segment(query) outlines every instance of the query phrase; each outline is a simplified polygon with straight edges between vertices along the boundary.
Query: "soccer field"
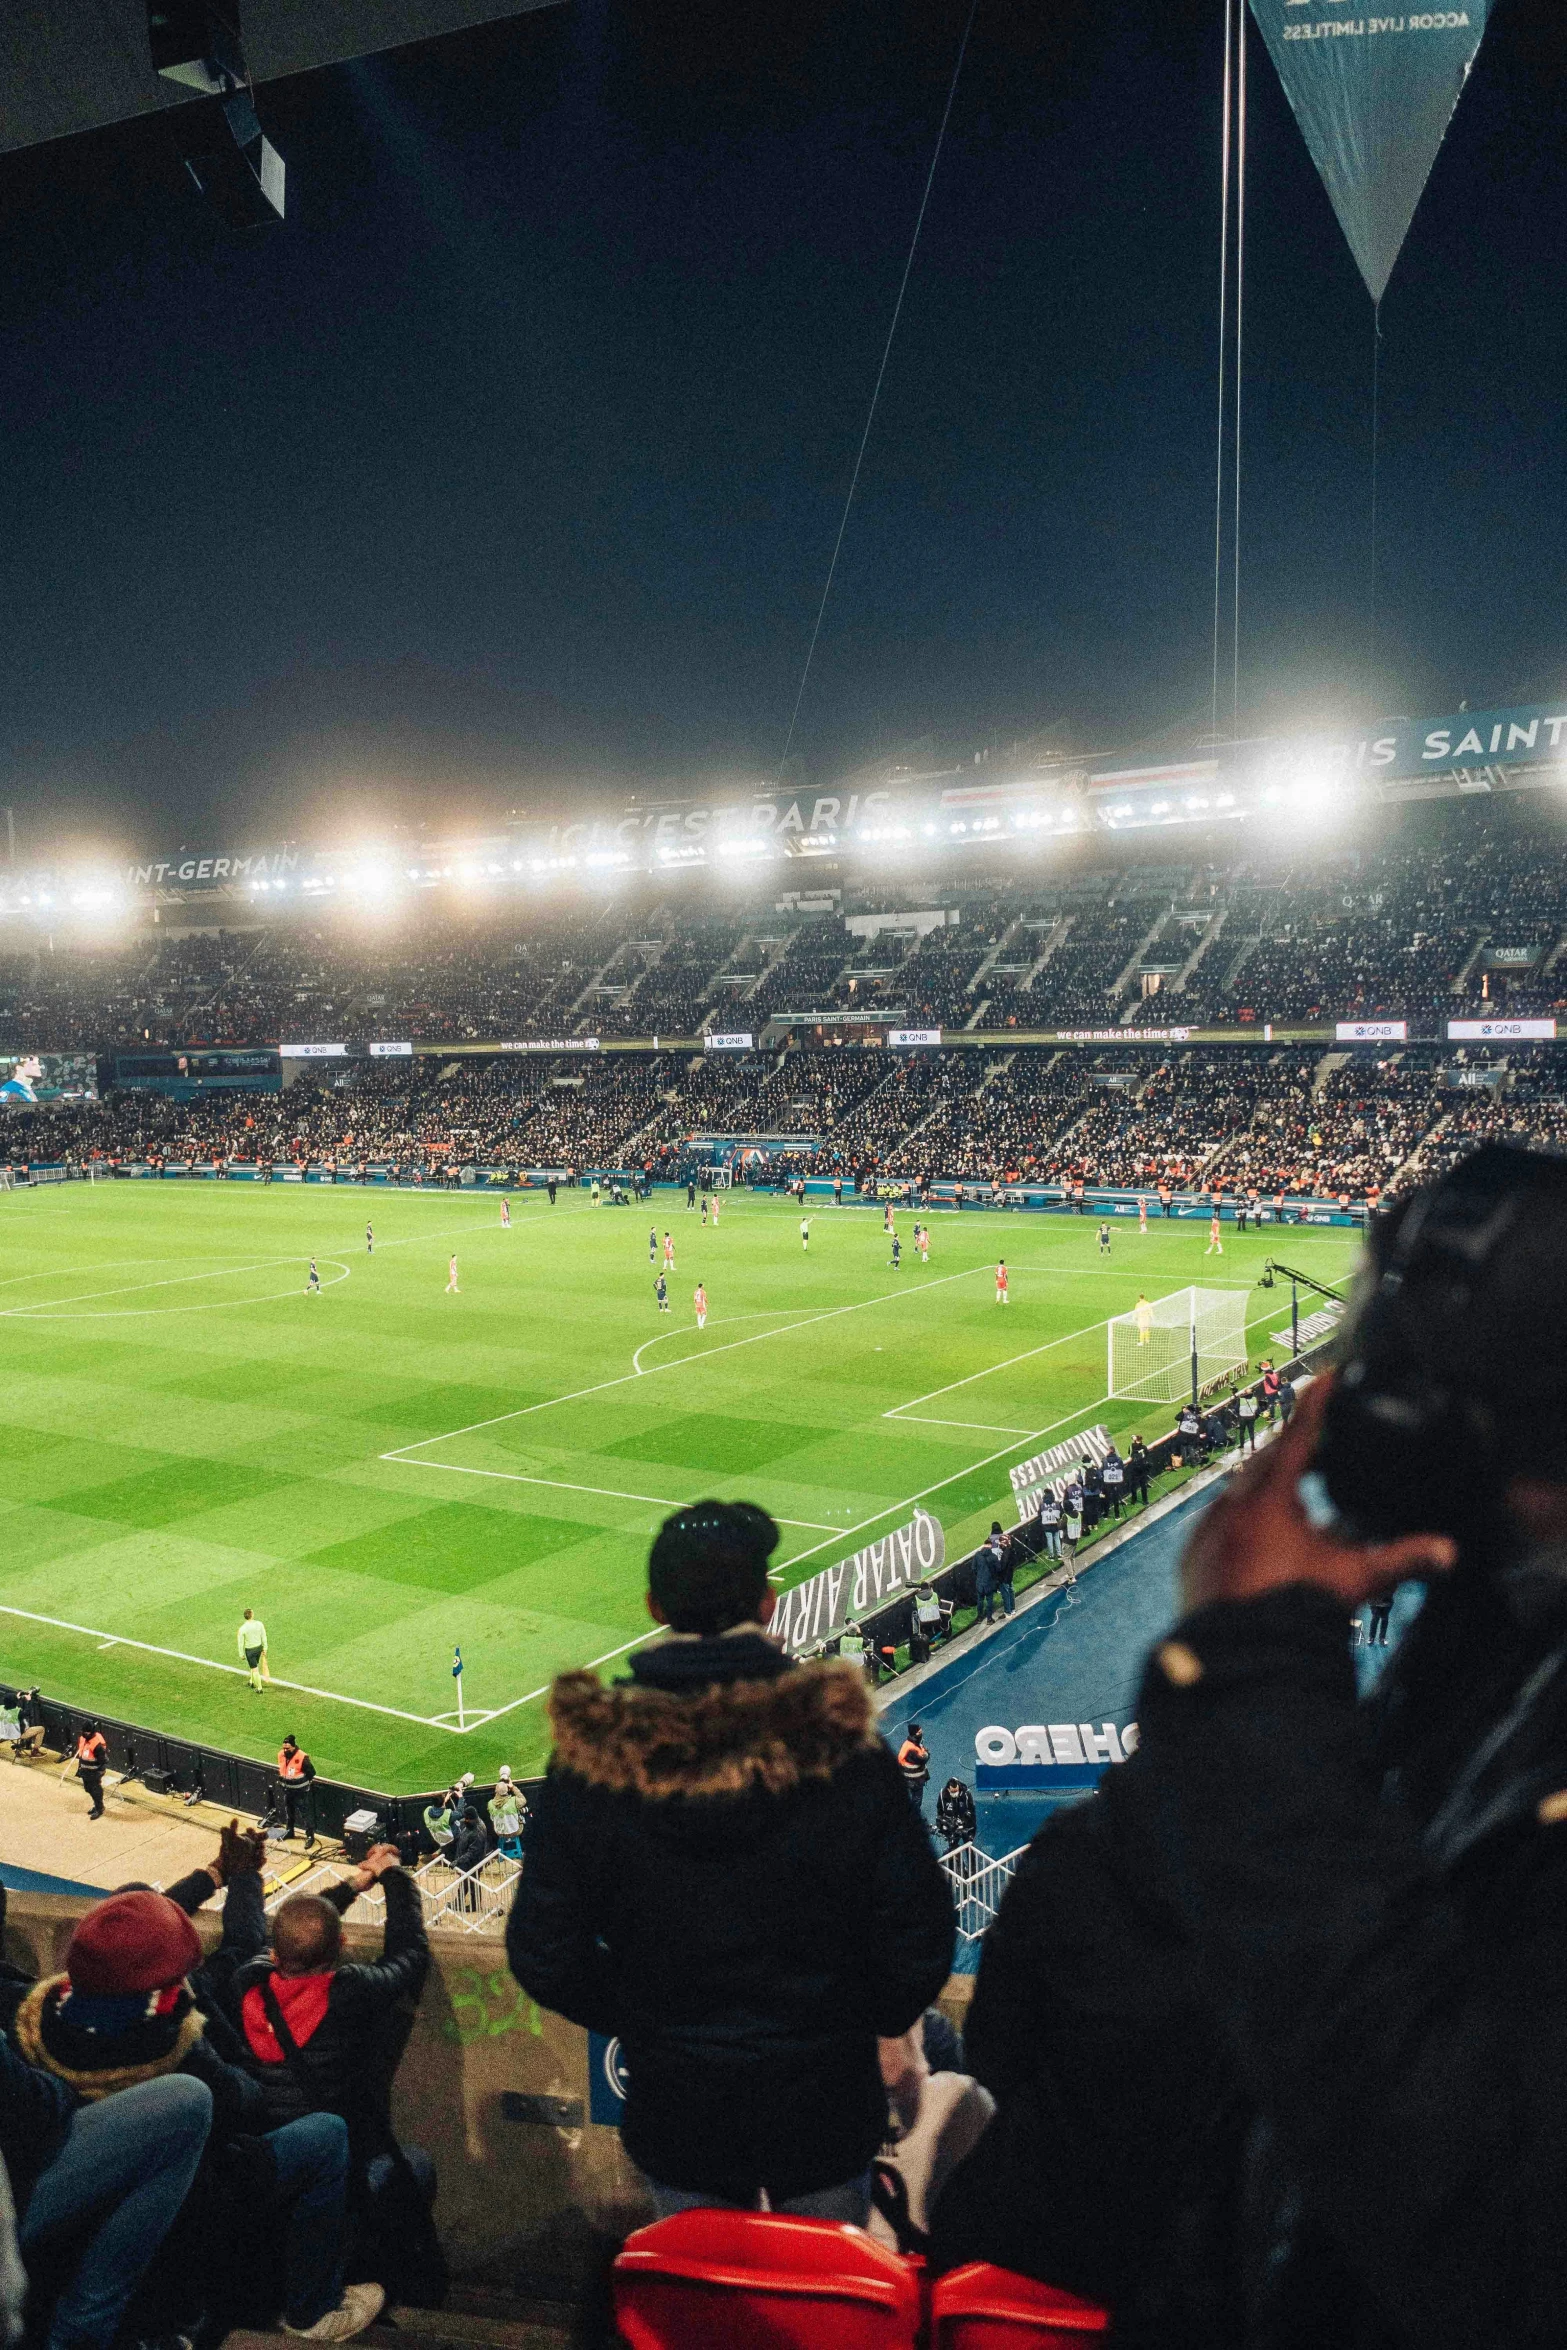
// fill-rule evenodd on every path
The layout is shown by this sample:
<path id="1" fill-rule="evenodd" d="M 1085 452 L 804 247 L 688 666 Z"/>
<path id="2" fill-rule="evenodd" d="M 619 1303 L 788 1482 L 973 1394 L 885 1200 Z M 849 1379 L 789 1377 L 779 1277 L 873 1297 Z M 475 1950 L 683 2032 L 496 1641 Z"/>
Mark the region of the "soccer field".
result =
<path id="1" fill-rule="evenodd" d="M 935 1211 L 929 1268 L 919 1265 L 902 1211 L 903 1266 L 893 1271 L 878 1210 L 813 1210 L 808 1255 L 793 1205 L 731 1192 L 712 1231 L 670 1190 L 645 1209 L 591 1208 L 586 1191 L 516 1197 L 507 1231 L 496 1198 L 315 1187 L 140 1183 L 56 1186 L 0 1198 L 1 1417 L 8 1474 L 0 1549 L 0 1676 L 173 1733 L 268 1759 L 293 1728 L 325 1772 L 395 1794 L 443 1784 L 456 1769 L 537 1768 L 548 1743 L 542 1694 L 562 1667 L 613 1663 L 650 1631 L 643 1598 L 647 1543 L 668 1510 L 705 1494 L 756 1500 L 784 1525 L 775 1568 L 782 1589 L 928 1507 L 958 1556 L 1004 1509 L 1010 1464 L 1092 1422 L 1163 1432 L 1170 1408 L 1106 1403 L 1106 1317 L 1197 1280 L 1249 1286 L 1253 1359 L 1288 1318 L 1288 1291 L 1252 1288 L 1271 1249 L 1332 1280 L 1353 1260 L 1350 1234 L 1226 1235 L 1224 1260 L 1205 1259 L 1206 1221 L 1115 1225 L 1112 1256 L 1099 1258 L 1095 1220 Z M 239 1671 L 235 1629 L 247 1604 L 267 1623 L 275 1688 L 258 1698 Z M 655 1309 L 649 1221 L 677 1242 L 669 1315 Z M 453 1646 L 464 1654 L 467 1728 L 456 1729 Z M 994 1303 L 996 1255 L 1008 1257 L 1011 1305 Z M 711 1319 L 699 1335 L 690 1299 L 704 1280 Z M 303 1293 L 312 1251 L 324 1288 Z M 453 1249 L 461 1291 L 444 1294 Z"/>

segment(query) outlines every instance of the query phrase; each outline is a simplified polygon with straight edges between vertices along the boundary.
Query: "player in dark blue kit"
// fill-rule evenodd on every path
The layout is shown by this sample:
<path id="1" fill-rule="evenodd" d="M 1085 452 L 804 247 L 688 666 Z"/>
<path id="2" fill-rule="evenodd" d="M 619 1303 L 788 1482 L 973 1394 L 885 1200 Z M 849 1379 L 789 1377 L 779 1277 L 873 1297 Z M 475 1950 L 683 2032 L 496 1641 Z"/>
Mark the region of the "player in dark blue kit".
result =
<path id="1" fill-rule="evenodd" d="M 656 1277 L 655 1290 L 659 1312 L 664 1313 L 670 1310 L 668 1301 L 667 1282 L 664 1274 L 661 1270 Z"/>
<path id="2" fill-rule="evenodd" d="M 901 1241 L 895 1231 L 892 1237 L 891 1265 L 895 1269 L 899 1269 L 901 1262 Z"/>
<path id="3" fill-rule="evenodd" d="M 313 1255 L 309 1262 L 306 1288 L 307 1294 L 319 1294 L 321 1289 L 321 1283 L 316 1261 Z"/>
<path id="4" fill-rule="evenodd" d="M 373 1253 L 373 1225 L 367 1220 L 366 1233 L 366 1241 L 367 1253 Z"/>

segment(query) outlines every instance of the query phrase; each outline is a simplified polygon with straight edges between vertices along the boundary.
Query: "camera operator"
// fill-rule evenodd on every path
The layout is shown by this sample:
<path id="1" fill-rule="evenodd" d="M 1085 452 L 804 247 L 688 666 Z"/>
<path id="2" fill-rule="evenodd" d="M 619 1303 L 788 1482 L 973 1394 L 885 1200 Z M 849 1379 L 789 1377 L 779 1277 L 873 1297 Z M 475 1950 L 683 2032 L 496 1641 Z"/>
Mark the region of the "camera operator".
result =
<path id="1" fill-rule="evenodd" d="M 1477 1154 L 1379 1224 L 1336 1377 L 1315 1382 L 1276 1444 L 1244 1468 L 1198 1526 L 1183 1566 L 1186 1615 L 1150 1658 L 1138 1707 L 1141 1745 L 1090 1802 L 1054 1816 L 1025 1855 L 986 1942 L 965 2044 L 1000 2111 L 936 2212 L 935 2265 L 992 2258 L 1110 2303 L 1119 2344 L 1207 2350 L 1532 2350 L 1567 2340 L 1567 2239 L 1559 2209 L 1567 2150 L 1567 1392 L 1567 1162 L 1493 1148 Z M 1414 1576 L 1428 1581 L 1425 1605 L 1371 1700 L 1358 1701 L 1348 1631 L 1356 1606 Z"/>

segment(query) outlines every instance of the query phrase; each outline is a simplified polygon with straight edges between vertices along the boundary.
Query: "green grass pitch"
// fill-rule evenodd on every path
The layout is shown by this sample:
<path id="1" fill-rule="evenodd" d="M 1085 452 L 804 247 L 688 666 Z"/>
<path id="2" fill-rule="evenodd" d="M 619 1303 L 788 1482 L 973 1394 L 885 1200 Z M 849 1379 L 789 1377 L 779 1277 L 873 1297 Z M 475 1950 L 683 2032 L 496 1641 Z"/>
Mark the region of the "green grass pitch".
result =
<path id="1" fill-rule="evenodd" d="M 916 1499 L 940 1518 L 955 1556 L 1001 1514 L 1009 1464 L 1101 1417 L 1117 1430 L 1165 1428 L 1169 1409 L 1106 1403 L 1106 1316 L 1196 1280 L 1254 1284 L 1273 1239 L 1227 1232 L 1224 1261 L 1204 1257 L 1206 1222 L 1116 1222 L 1112 1257 L 1098 1257 L 1095 1219 L 935 1211 L 929 1268 L 914 1256 L 907 1210 L 896 1273 L 876 1210 L 813 1208 L 808 1255 L 793 1205 L 734 1192 L 708 1231 L 678 1193 L 659 1192 L 650 1218 L 678 1244 L 669 1315 L 656 1312 L 646 1209 L 591 1208 L 587 1192 L 519 1196 L 504 1231 L 497 1198 L 288 1186 L 145 1183 L 56 1186 L 0 1197 L 0 1441 L 7 1470 L 0 1522 L 0 1676 L 176 1734 L 268 1758 L 292 1727 L 326 1773 L 398 1794 L 444 1783 L 458 1767 L 536 1769 L 547 1747 L 543 1691 L 562 1667 L 614 1663 L 647 1631 L 643 1572 L 651 1533 L 670 1508 L 709 1493 L 758 1501 L 784 1522 L 779 1587 L 816 1571 L 907 1518 Z M 257 1698 L 237 1670 L 236 1627 L 246 1604 L 266 1621 L 277 1688 Z M 1355 1253 L 1350 1234 L 1290 1232 L 1287 1257 L 1333 1280 Z M 1287 1318 L 1287 1292 L 1252 1290 L 1252 1355 Z M 454 1643 L 464 1653 L 468 1731 L 449 1726 Z M 698 1276 L 708 1287 L 711 1320 L 699 1336 L 690 1303 Z M 1011 1305 L 993 1302 L 996 1255 L 1008 1257 Z M 303 1294 L 312 1250 L 325 1287 Z M 444 1294 L 454 1248 L 461 1293 Z"/>

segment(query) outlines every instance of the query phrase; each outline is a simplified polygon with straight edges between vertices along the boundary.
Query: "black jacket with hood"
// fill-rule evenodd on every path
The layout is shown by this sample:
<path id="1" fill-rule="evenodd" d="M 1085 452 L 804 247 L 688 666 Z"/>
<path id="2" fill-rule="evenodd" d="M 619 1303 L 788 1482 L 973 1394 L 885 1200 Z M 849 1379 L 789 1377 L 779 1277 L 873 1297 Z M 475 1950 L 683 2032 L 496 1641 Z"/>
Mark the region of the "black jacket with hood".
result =
<path id="1" fill-rule="evenodd" d="M 301 2047 L 298 2063 L 272 2055 L 267 2034 L 257 2030 L 258 2004 L 246 1998 L 272 1979 L 271 1956 L 259 1954 L 235 1972 L 224 1996 L 228 2013 L 266 2090 L 267 2127 L 281 2126 L 311 2111 L 334 2112 L 347 2122 L 355 2163 L 360 2165 L 393 2144 L 389 2112 L 390 2088 L 430 1963 L 418 1888 L 404 1869 L 392 1868 L 378 1880 L 385 1902 L 385 1930 L 381 1960 L 340 1964 L 331 1971 L 324 2013 Z M 342 1913 L 351 1908 L 357 1894 L 352 1880 L 341 1880 L 322 1896 Z"/>
<path id="2" fill-rule="evenodd" d="M 621 2041 L 629 2082 L 622 2134 L 629 2153 L 655 2181 L 749 2201 L 764 2186 L 776 2201 L 847 2180 L 866 2169 L 886 2130 L 876 2037 L 907 2032 L 946 1980 L 955 1940 L 950 1892 L 876 1724 L 864 1675 L 834 1662 L 793 1666 L 759 1632 L 710 1640 L 668 1639 L 637 1656 L 630 1680 L 607 1688 L 587 1672 L 563 1675 L 551 1693 L 554 1757 L 534 1803 L 506 1942 L 514 1974 L 541 2004 Z"/>
<path id="3" fill-rule="evenodd" d="M 1115 2307 L 1117 2342 L 1174 2350 L 1541 2350 L 1567 2342 L 1567 1996 L 1567 1586 L 1547 1580 L 1510 1592 L 1470 1575 L 1436 1587 L 1372 1703 L 1358 1703 L 1344 1609 L 1306 1586 L 1198 1611 L 1154 1652 L 1138 1703 L 1142 1745 L 1090 1801 L 1059 1814 L 1035 1838 L 989 1932 L 965 2036 L 970 2065 L 999 2100 L 988 2136 L 954 2177 L 935 2216 L 937 2266 L 986 2257 L 1051 2279 Z"/>

